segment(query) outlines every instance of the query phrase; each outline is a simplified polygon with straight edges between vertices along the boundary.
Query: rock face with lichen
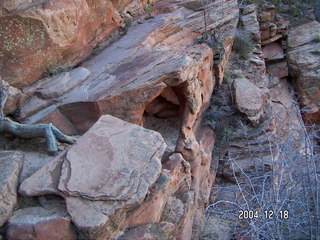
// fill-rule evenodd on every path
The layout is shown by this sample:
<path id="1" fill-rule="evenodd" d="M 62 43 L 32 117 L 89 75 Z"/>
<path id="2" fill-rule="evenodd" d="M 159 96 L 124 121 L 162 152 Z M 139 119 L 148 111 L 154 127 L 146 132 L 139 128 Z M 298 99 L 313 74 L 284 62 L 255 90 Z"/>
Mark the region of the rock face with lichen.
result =
<path id="1" fill-rule="evenodd" d="M 0 73 L 3 78 L 13 86 L 18 87 L 22 87 L 34 82 L 43 76 L 57 73 L 71 68 L 82 61 L 91 54 L 92 50 L 101 42 L 109 37 L 118 29 L 125 26 L 124 17 L 121 13 L 128 5 L 129 1 L 112 1 L 108 0 L 88 1 L 83 0 L 65 1 L 58 0 L 44 1 L 26 1 L 22 2 L 17 0 L 11 1 L 4 0 L 0 4 L 0 19 L 1 23 L 0 30 Z M 144 1 L 140 1 L 136 0 L 136 6 L 139 10 L 140 14 L 143 12 Z"/>

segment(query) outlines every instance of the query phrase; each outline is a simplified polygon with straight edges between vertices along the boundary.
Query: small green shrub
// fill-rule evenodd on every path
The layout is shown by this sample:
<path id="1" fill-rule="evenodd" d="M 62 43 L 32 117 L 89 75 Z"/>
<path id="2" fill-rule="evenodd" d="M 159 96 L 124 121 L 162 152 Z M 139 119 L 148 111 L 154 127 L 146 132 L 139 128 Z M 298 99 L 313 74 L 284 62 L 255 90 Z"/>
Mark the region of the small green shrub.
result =
<path id="1" fill-rule="evenodd" d="M 234 70 L 229 68 L 231 67 L 228 66 L 225 71 L 224 74 L 223 78 L 223 82 L 222 82 L 223 84 L 232 83 L 233 80 L 237 78 L 244 78 L 244 77 L 243 73 L 239 70 Z"/>
<path id="2" fill-rule="evenodd" d="M 234 45 L 233 44 L 233 49 L 237 52 L 240 57 L 244 59 L 248 59 L 254 47 L 254 44 L 249 34 L 249 33 L 239 30 L 237 32 L 236 30 Z"/>
<path id="3" fill-rule="evenodd" d="M 320 34 L 316 34 L 314 38 L 314 41 L 318 43 L 319 41 L 320 43 Z"/>
<path id="4" fill-rule="evenodd" d="M 59 74 L 60 73 L 68 71 L 72 69 L 72 67 L 67 65 L 53 64 L 51 64 L 51 65 L 47 67 L 47 68 L 43 73 L 43 77 L 47 77 Z"/>
<path id="5" fill-rule="evenodd" d="M 145 12 L 148 14 L 150 14 L 152 12 L 153 8 L 153 6 L 149 4 L 146 4 L 144 7 Z"/>

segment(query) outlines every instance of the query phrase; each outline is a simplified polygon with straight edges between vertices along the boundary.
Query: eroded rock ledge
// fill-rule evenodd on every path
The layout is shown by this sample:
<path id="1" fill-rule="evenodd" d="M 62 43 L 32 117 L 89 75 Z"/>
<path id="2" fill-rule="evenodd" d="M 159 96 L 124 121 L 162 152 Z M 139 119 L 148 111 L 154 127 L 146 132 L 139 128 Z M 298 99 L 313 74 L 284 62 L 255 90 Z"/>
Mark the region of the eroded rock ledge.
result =
<path id="1" fill-rule="evenodd" d="M 18 109 L 17 118 L 26 123 L 52 123 L 68 134 L 82 135 L 75 146 L 63 152 L 22 182 L 19 191 L 22 199 L 36 198 L 43 205 L 35 208 L 29 206 L 10 215 L 17 195 L 14 189 L 10 206 L 5 209 L 8 213 L 2 221 L 8 220 L 8 239 L 17 239 L 18 234 L 44 234 L 38 229 L 48 225 L 52 231 L 64 225 L 65 231 L 60 234 L 66 239 L 74 239 L 73 225 L 77 228 L 78 239 L 117 239 L 142 238 L 150 235 L 155 238 L 187 240 L 198 236 L 219 162 L 219 156 L 211 157 L 214 142 L 213 131 L 201 123 L 203 113 L 209 105 L 210 98 L 214 85 L 221 85 L 225 69 L 228 61 L 237 67 L 239 62 L 229 59 L 234 39 L 232 32 L 238 26 L 239 8 L 236 0 L 217 0 L 208 5 L 208 28 L 227 33 L 220 39 L 224 51 L 213 46 L 194 44 L 204 31 L 203 12 L 194 7 L 194 1 L 158 1 L 153 7 L 153 16 L 140 21 L 128 29 L 127 34 L 87 61 L 83 62 L 97 44 L 106 39 L 124 24 L 125 15 L 135 11 L 142 14 L 145 1 L 73 1 L 69 3 L 54 0 L 50 1 L 34 1 L 25 5 L 15 2 L 4 1 L 0 6 L 4 23 L 12 22 L 21 27 L 14 39 L 37 39 L 29 43 L 28 50 L 13 58 L 13 53 L 26 47 L 11 48 L 7 43 L 4 50 L 0 48 L 0 58 L 4 57 L 10 61 L 0 65 L 4 79 L 11 84 L 10 97 L 6 112 L 13 113 Z M 292 100 L 286 78 L 288 74 L 282 43 L 286 37 L 287 24 L 276 22 L 274 8 L 258 17 L 254 5 L 241 10 L 240 25 L 254 41 L 254 47 L 251 57 L 243 63 L 244 68 L 230 86 L 220 86 L 226 92 L 234 90 L 234 98 L 223 102 L 222 112 L 235 104 L 239 113 L 252 124 L 260 125 L 257 131 L 252 130 L 249 140 L 242 137 L 232 139 L 228 151 L 229 157 L 237 157 L 244 168 L 251 168 L 251 162 L 245 149 L 247 145 L 260 152 L 266 166 L 270 167 L 270 156 L 267 152 L 269 133 L 287 134 L 289 125 L 299 128 L 298 116 L 292 117 L 297 109 Z M 48 205 L 42 202 L 49 195 L 59 195 L 58 201 L 64 207 L 45 209 Z M 78 67 L 35 81 L 47 70 L 54 71 L 81 63 Z M 231 177 L 230 167 L 224 161 L 222 174 L 226 177 Z M 27 23 L 37 30 L 33 35 L 25 30 Z M 17 182 L 18 163 L 15 170 L 13 185 Z M 18 218 L 25 219 L 21 226 Z M 140 126 L 155 130 L 160 133 L 145 129 Z M 267 73 L 275 77 L 269 79 Z M 218 121 L 229 121 L 225 118 Z"/>
<path id="2" fill-rule="evenodd" d="M 221 82 L 223 80 L 214 78 L 213 69 L 213 56 L 217 53 L 205 45 L 194 45 L 196 38 L 204 31 L 203 12 L 190 10 L 179 4 L 168 3 L 177 7 L 173 12 L 162 14 L 130 28 L 127 34 L 102 52 L 69 73 L 63 73 L 58 76 L 42 81 L 23 89 L 24 94 L 31 97 L 21 104 L 19 118 L 26 123 L 51 122 L 68 134 L 83 134 L 102 114 L 110 114 L 132 123 L 142 125 L 144 114 L 148 106 L 166 92 L 170 92 L 171 97 L 166 101 L 169 106 L 176 106 L 181 116 L 181 129 L 176 151 L 182 153 L 189 161 L 195 157 L 199 147 L 194 135 L 197 127 L 197 121 L 207 106 L 215 81 Z M 223 68 L 230 53 L 233 40 L 232 31 L 237 25 L 238 15 L 237 1 L 231 0 L 222 0 L 209 4 L 208 9 L 213 12 L 208 19 L 208 27 L 212 29 L 216 28 L 227 33 L 225 38 L 221 40 L 227 50 L 220 62 L 216 63 L 219 74 L 223 74 Z M 178 99 L 177 103 L 169 99 Z M 222 13 L 223 9 L 230 14 Z M 165 115 L 162 117 L 169 117 L 173 115 Z"/>

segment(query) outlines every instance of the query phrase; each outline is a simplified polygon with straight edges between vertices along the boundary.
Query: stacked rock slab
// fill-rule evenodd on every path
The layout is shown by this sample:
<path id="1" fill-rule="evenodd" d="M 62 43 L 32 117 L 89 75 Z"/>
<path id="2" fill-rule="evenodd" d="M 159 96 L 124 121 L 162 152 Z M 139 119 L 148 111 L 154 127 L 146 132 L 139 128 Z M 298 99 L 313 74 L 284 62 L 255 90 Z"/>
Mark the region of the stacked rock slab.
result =
<path id="1" fill-rule="evenodd" d="M 266 62 L 267 72 L 270 76 L 281 79 L 282 78 L 286 78 L 288 75 L 288 68 L 283 49 L 285 48 L 288 31 L 289 22 L 285 19 L 276 14 L 274 5 L 270 4 L 266 4 L 262 6 L 262 10 L 258 16 L 260 28 L 261 42 L 263 54 Z"/>
<path id="2" fill-rule="evenodd" d="M 65 198 L 67 210 L 71 217 L 72 221 L 79 230 L 81 235 L 87 239 L 95 239 L 101 237 L 109 240 L 123 223 L 127 211 L 141 202 L 147 194 L 150 186 L 155 183 L 161 172 L 161 158 L 166 146 L 163 139 L 159 133 L 131 124 L 110 116 L 102 116 L 92 128 L 85 134 L 79 140 L 67 153 L 63 153 L 50 162 L 21 184 L 19 191 L 23 196 L 37 196 L 47 194 L 56 194 Z"/>

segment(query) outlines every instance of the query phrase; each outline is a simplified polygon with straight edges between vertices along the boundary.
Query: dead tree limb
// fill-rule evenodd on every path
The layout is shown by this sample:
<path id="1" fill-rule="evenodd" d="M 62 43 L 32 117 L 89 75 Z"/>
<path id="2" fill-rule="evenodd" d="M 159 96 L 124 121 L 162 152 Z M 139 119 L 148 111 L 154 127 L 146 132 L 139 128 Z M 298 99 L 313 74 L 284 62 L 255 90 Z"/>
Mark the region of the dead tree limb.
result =
<path id="1" fill-rule="evenodd" d="M 4 85 L 2 80 L 0 78 L 0 134 L 6 132 L 22 138 L 46 138 L 47 150 L 50 155 L 54 155 L 58 153 L 57 141 L 68 143 L 73 143 L 77 140 L 75 138 L 68 136 L 62 133 L 59 129 L 55 127 L 51 124 L 37 124 L 31 125 L 23 124 L 13 121 L 9 118 L 5 116 L 3 111 L 8 95 L 8 91 L 6 86 Z"/>

